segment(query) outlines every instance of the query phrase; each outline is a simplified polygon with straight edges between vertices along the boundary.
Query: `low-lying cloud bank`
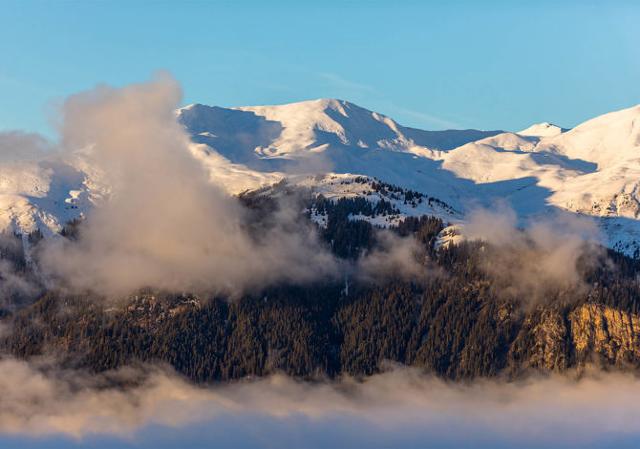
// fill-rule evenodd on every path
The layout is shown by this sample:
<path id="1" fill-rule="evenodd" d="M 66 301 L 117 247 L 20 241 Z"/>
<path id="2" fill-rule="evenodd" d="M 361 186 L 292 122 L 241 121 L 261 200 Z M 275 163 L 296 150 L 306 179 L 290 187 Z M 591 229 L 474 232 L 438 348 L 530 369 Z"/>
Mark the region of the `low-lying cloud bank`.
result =
<path id="1" fill-rule="evenodd" d="M 77 439 L 99 434 L 132 438 L 146 427 L 156 426 L 176 428 L 220 420 L 247 420 L 247 426 L 266 419 L 278 422 L 308 420 L 321 427 L 337 420 L 351 420 L 393 435 L 419 431 L 435 437 L 464 429 L 477 433 L 539 441 L 587 441 L 606 433 L 639 434 L 640 406 L 636 396 L 640 381 L 631 375 L 598 373 L 578 380 L 557 376 L 534 378 L 518 383 L 483 380 L 468 384 L 452 384 L 424 375 L 413 369 L 399 368 L 358 382 L 348 379 L 330 383 L 305 383 L 281 376 L 206 388 L 191 385 L 170 372 L 157 368 L 136 369 L 130 368 L 97 376 L 47 368 L 12 359 L 0 360 L 0 433 L 31 436 L 66 435 Z M 135 386 L 122 386 L 131 381 Z"/>

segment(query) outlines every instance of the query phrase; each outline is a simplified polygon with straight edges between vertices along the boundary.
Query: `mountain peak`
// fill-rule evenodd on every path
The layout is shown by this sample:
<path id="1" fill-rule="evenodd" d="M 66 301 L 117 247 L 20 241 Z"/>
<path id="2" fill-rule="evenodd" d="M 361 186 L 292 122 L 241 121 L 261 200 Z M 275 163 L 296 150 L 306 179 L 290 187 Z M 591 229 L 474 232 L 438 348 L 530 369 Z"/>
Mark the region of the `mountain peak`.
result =
<path id="1" fill-rule="evenodd" d="M 232 108 L 245 111 L 250 111 L 263 114 L 269 112 L 273 114 L 280 114 L 284 113 L 317 118 L 321 115 L 336 113 L 344 117 L 349 117 L 352 115 L 369 115 L 373 112 L 346 100 L 331 98 L 319 98 L 283 104 L 271 105 L 247 106 Z"/>
<path id="2" fill-rule="evenodd" d="M 517 132 L 517 134 L 524 136 L 539 137 L 548 137 L 555 136 L 561 134 L 567 130 L 556 125 L 548 122 L 542 122 L 540 123 L 536 123 L 525 129 Z"/>
<path id="3" fill-rule="evenodd" d="M 316 104 L 324 108 L 329 108 L 333 109 L 342 107 L 347 106 L 357 106 L 352 103 L 345 100 L 340 99 L 336 98 L 317 98 L 317 99 L 298 102 L 299 103 L 305 103 Z"/>
<path id="4" fill-rule="evenodd" d="M 259 110 L 264 111 L 270 110 L 275 111 L 298 111 L 302 113 L 308 114 L 313 112 L 318 113 L 323 113 L 327 111 L 336 111 L 346 116 L 346 110 L 357 110 L 371 112 L 364 108 L 345 100 L 334 98 L 319 98 L 317 99 L 305 100 L 289 103 L 233 107 L 227 108 L 231 110 L 250 111 L 254 112 Z M 191 103 L 180 108 L 175 112 L 179 115 L 185 112 L 192 112 L 204 109 L 218 108 L 225 109 L 217 106 L 211 106 L 199 103 Z"/>

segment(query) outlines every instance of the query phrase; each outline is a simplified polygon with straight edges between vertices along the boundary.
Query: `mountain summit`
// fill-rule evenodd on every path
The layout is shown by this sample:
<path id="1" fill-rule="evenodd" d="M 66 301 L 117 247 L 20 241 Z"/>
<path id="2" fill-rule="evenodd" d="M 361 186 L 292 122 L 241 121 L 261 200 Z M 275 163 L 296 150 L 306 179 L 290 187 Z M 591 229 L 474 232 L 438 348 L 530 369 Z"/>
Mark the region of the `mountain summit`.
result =
<path id="1" fill-rule="evenodd" d="M 183 108 L 178 111 L 178 119 L 198 141 L 216 146 L 221 153 L 233 161 L 247 159 L 247 152 L 259 158 L 295 157 L 306 151 L 317 152 L 336 147 L 370 149 L 384 149 L 403 152 L 427 150 L 449 150 L 468 142 L 495 134 L 500 131 L 455 130 L 451 131 L 426 131 L 402 126 L 389 117 L 366 109 L 347 101 L 336 99 L 319 99 L 281 105 L 241 107 L 228 109 L 195 104 Z M 233 143 L 233 148 L 229 148 L 229 143 Z"/>
<path id="2" fill-rule="evenodd" d="M 543 122 L 532 125 L 524 130 L 518 132 L 517 134 L 524 136 L 544 137 L 555 136 L 567 131 L 568 130 L 547 122 Z"/>
<path id="3" fill-rule="evenodd" d="M 310 186 L 315 182 L 308 175 L 326 174 L 366 176 L 437 198 L 462 214 L 476 206 L 491 206 L 498 200 L 507 201 L 521 218 L 543 213 L 562 211 L 595 217 L 601 225 L 609 245 L 632 255 L 640 248 L 640 139 L 640 105 L 591 119 L 568 131 L 546 121 L 517 132 L 466 130 L 426 131 L 403 126 L 386 116 L 340 99 L 320 99 L 281 105 L 228 108 L 194 104 L 179 109 L 175 115 L 193 140 L 192 153 L 211 173 L 211 179 L 232 193 L 275 183 L 284 178 Z M 46 234 L 58 232 L 65 223 L 87 211 L 108 188 L 100 183 L 91 167 L 77 159 L 61 161 L 28 161 L 18 164 L 5 164 L 0 169 L 0 227 L 22 233 L 39 229 Z M 342 190 L 340 194 L 360 195 Z M 331 183 L 320 186 L 326 190 Z"/>

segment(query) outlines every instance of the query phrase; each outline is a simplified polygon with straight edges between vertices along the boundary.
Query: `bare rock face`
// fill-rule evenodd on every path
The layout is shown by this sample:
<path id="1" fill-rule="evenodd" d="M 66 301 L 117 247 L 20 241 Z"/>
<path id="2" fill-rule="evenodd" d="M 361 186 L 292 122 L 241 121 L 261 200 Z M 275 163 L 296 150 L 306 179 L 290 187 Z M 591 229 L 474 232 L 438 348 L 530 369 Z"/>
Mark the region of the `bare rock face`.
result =
<path id="1" fill-rule="evenodd" d="M 567 328 L 563 315 L 560 310 L 550 309 L 542 309 L 534 312 L 525 317 L 517 335 L 512 343 L 507 357 L 508 363 L 508 371 L 511 375 L 532 370 L 541 371 L 562 371 L 568 368 L 569 364 L 568 354 L 570 353 L 569 343 L 566 338 Z"/>
<path id="2" fill-rule="evenodd" d="M 562 370 L 567 367 L 566 346 L 565 336 L 567 331 L 562 315 L 557 310 L 544 310 L 541 315 L 541 321 L 533 327 L 532 331 L 534 338 L 533 355 L 530 361 L 530 366 L 547 370 Z"/>
<path id="3" fill-rule="evenodd" d="M 587 363 L 595 363 L 601 365 L 615 365 L 621 367 L 631 364 L 637 365 L 640 360 L 640 317 L 636 314 L 597 304 L 585 304 L 572 311 L 568 317 L 571 329 L 571 339 L 577 365 L 583 365 Z"/>
<path id="4" fill-rule="evenodd" d="M 559 308 L 545 308 L 532 311 L 525 316 L 517 333 L 509 348 L 507 358 L 506 371 L 509 376 L 516 376 L 529 371 L 552 372 L 562 372 L 568 370 L 582 371 L 590 365 L 606 369 L 624 369 L 637 370 L 640 366 L 640 315 L 600 304 L 587 303 L 563 309 Z"/>

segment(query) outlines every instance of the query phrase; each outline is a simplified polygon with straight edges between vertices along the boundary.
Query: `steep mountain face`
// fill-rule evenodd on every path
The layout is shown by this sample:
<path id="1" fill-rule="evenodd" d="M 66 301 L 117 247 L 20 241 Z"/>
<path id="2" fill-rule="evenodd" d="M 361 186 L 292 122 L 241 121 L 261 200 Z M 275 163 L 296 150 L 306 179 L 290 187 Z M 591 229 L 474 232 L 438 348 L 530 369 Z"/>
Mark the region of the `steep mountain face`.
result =
<path id="1" fill-rule="evenodd" d="M 530 369 L 561 372 L 571 368 L 593 365 L 601 367 L 616 367 L 622 369 L 636 366 L 640 358 L 640 342 L 637 336 L 640 324 L 638 314 L 599 304 L 583 304 L 568 311 L 546 310 L 525 319 L 523 326 L 509 351 L 512 366 L 520 370 Z"/>
<path id="2" fill-rule="evenodd" d="M 520 377 L 531 371 L 580 371 L 593 364 L 608 369 L 640 370 L 639 262 L 610 251 L 607 267 L 585 265 L 582 288 L 555 287 L 538 298 L 517 289 L 507 289 L 483 267 L 491 244 L 465 241 L 458 233 L 473 207 L 507 200 L 522 220 L 559 210 L 594 217 L 604 230 L 608 247 L 638 257 L 640 198 L 640 106 L 598 117 L 569 131 L 544 122 L 518 132 L 462 130 L 430 132 L 403 127 L 387 117 L 340 100 L 319 100 L 280 106 L 245 107 L 232 109 L 195 105 L 176 110 L 176 117 L 192 137 L 191 154 L 211 172 L 211 180 L 237 196 L 251 215 L 251 232 L 258 232 L 274 198 L 290 195 L 304 199 L 299 219 L 313 222 L 321 243 L 345 264 L 357 264 L 363 254 L 374 251 L 381 240 L 379 228 L 386 228 L 399 239 L 412 235 L 421 247 L 419 260 L 436 274 L 426 282 L 396 278 L 330 280 L 319 285 L 277 285 L 235 299 L 144 291 L 121 303 L 108 304 L 90 294 L 74 296 L 50 290 L 33 303 L 0 310 L 12 332 L 0 336 L 0 349 L 23 358 L 54 354 L 67 365 L 101 371 L 136 362 L 167 362 L 185 375 L 201 383 L 282 372 L 305 378 L 376 374 L 391 362 L 407 364 L 452 380 L 486 376 Z M 38 245 L 39 231 L 46 237 L 60 232 L 66 223 L 83 215 L 109 195 L 110 187 L 81 151 L 70 155 L 0 163 L 0 229 L 22 234 L 0 258 L 17 260 L 16 269 L 29 272 L 29 247 Z M 64 234 L 72 239 L 76 228 L 67 227 Z"/>
<path id="3" fill-rule="evenodd" d="M 435 259 L 448 274 L 424 284 L 394 280 L 381 284 L 352 284 L 348 290 L 342 283 L 301 286 L 280 286 L 229 301 L 219 298 L 143 292 L 121 303 L 106 304 L 96 297 L 50 292 L 6 321 L 13 331 L 0 336 L 0 349 L 25 359 L 44 355 L 57 357 L 64 366 L 100 372 L 139 362 L 168 363 L 179 372 L 197 382 L 225 381 L 282 372 L 301 378 L 330 378 L 344 375 L 368 376 L 397 363 L 412 366 L 441 377 L 456 380 L 498 376 L 515 380 L 535 373 L 578 372 L 594 367 L 609 370 L 640 371 L 640 317 L 638 313 L 638 286 L 633 273 L 621 269 L 583 293 L 575 289 L 554 292 L 549 303 L 526 305 L 518 298 L 505 298 L 477 269 L 475 262 L 482 254 L 482 247 L 463 245 L 442 250 Z M 408 226 L 431 243 L 439 227 L 436 221 L 424 221 L 418 226 Z M 348 241 L 355 242 L 360 229 L 352 228 Z"/>
<path id="4" fill-rule="evenodd" d="M 544 189 L 546 194 L 544 203 L 535 205 L 540 209 L 551 206 L 600 217 L 623 217 L 635 219 L 638 215 L 637 172 L 640 166 L 638 156 L 640 149 L 640 106 L 612 113 L 590 120 L 567 132 L 539 133 L 531 128 L 521 134 L 505 133 L 468 144 L 454 150 L 445 158 L 444 167 L 461 176 L 479 183 L 488 183 L 528 178 L 532 178 L 531 189 L 520 194 L 512 201 L 517 208 L 520 203 L 525 203 L 534 190 Z"/>
<path id="5" fill-rule="evenodd" d="M 568 130 L 547 122 L 541 122 L 533 125 L 516 133 L 521 136 L 546 137 L 555 136 L 567 131 Z"/>
<path id="6" fill-rule="evenodd" d="M 425 131 L 403 127 L 387 117 L 342 100 L 322 99 L 278 106 L 247 107 L 228 109 L 198 105 L 191 105 L 178 111 L 178 119 L 192 136 L 194 141 L 212 150 L 217 162 L 209 166 L 215 172 L 228 173 L 231 165 L 238 174 L 238 166 L 244 172 L 268 174 L 281 177 L 300 173 L 313 174 L 322 173 L 357 174 L 369 176 L 410 189 L 418 190 L 436 197 L 446 196 L 450 204 L 460 208 L 462 199 L 468 197 L 466 186 L 461 186 L 452 174 L 439 169 L 441 154 L 465 143 L 496 134 L 500 131 L 455 130 L 445 131 Z M 242 175 L 229 181 L 231 191 L 242 191 Z"/>
<path id="7" fill-rule="evenodd" d="M 544 141 L 541 146 L 573 159 L 580 159 L 597 164 L 599 170 L 611 167 L 625 161 L 637 161 L 640 144 L 640 105 L 626 109 L 609 113 L 584 122 L 565 134 L 556 136 Z"/>
<path id="8" fill-rule="evenodd" d="M 542 296 L 518 289 L 505 289 L 501 278 L 485 267 L 492 250 L 491 244 L 463 241 L 456 245 L 438 245 L 444 225 L 442 218 L 460 217 L 455 209 L 438 199 L 363 176 L 335 175 L 312 177 L 304 176 L 238 196 L 251 214 L 252 231 L 261 234 L 261 226 L 268 226 L 270 214 L 278 214 L 273 200 L 288 195 L 302 198 L 304 207 L 299 219 L 316 222 L 319 239 L 333 255 L 346 263 L 356 264 L 364 253 L 372 254 L 384 238 L 377 228 L 385 227 L 398 238 L 413 237 L 412 247 L 421 248 L 414 260 L 424 266 L 427 278 L 379 275 L 375 279 L 344 276 L 310 284 L 280 284 L 232 298 L 189 294 L 169 294 L 148 289 L 118 301 L 108 301 L 97 293 L 74 294 L 49 289 L 34 302 L 2 311 L 2 324 L 12 331 L 0 335 L 0 351 L 22 358 L 53 357 L 65 366 L 99 372 L 137 363 L 166 363 L 196 382 L 224 381 L 283 372 L 301 378 L 330 378 L 344 375 L 365 376 L 384 370 L 391 363 L 407 364 L 450 380 L 500 376 L 517 379 L 532 373 L 581 371 L 591 366 L 640 372 L 639 309 L 640 287 L 637 281 L 640 262 L 611 251 L 609 264 L 582 267 L 583 286 L 552 285 Z"/>
<path id="9" fill-rule="evenodd" d="M 211 180 L 233 194 L 277 183 L 283 179 L 309 186 L 314 183 L 318 174 L 333 176 L 364 176 L 439 199 L 457 212 L 449 216 L 436 213 L 447 221 L 463 220 L 468 211 L 479 206 L 492 207 L 496 201 L 508 202 L 523 222 L 532 217 L 558 211 L 594 217 L 601 227 L 606 245 L 632 256 L 640 251 L 640 193 L 640 106 L 606 114 L 568 130 L 549 123 L 540 123 L 518 132 L 464 130 L 426 131 L 404 127 L 388 117 L 342 100 L 322 99 L 276 106 L 224 108 L 195 104 L 176 110 L 176 117 L 193 139 L 192 154 L 211 172 Z M 26 162 L 0 165 L 0 227 L 27 234 L 39 228 L 46 236 L 59 231 L 64 223 L 84 213 L 110 190 L 80 155 L 72 159 Z M 359 194 L 355 184 L 347 184 L 336 190 L 334 197 Z M 330 186 L 318 180 L 317 188 L 326 191 Z"/>
<path id="10" fill-rule="evenodd" d="M 306 157 L 305 153 L 329 151 L 339 148 L 352 151 L 372 149 L 385 149 L 398 152 L 422 154 L 438 150 L 449 150 L 466 143 L 499 133 L 499 131 L 460 130 L 442 131 L 426 131 L 404 127 L 384 115 L 367 110 L 347 101 L 331 99 L 316 100 L 275 106 L 242 107 L 230 109 L 194 104 L 178 110 L 178 118 L 196 141 L 209 144 L 233 162 L 254 163 L 253 159 L 270 159 Z"/>
<path id="11" fill-rule="evenodd" d="M 251 171 L 282 175 L 304 171 L 362 174 L 437 197 L 463 213 L 476 206 L 491 206 L 497 201 L 507 201 L 523 221 L 530 217 L 559 210 L 595 217 L 601 225 L 606 245 L 632 255 L 638 253 L 640 232 L 637 219 L 640 212 L 638 192 L 640 125 L 640 106 L 603 115 L 568 130 L 549 123 L 540 123 L 518 132 L 482 132 L 473 130 L 430 132 L 405 128 L 387 117 L 340 100 L 317 100 L 286 105 L 225 109 L 193 105 L 178 111 L 179 119 L 197 142 L 205 144 L 224 156 L 232 164 L 241 165 Z M 230 137 L 221 127 L 230 121 L 238 132 Z M 241 134 L 243 129 L 251 129 L 250 138 Z M 252 122 L 248 128 L 239 123 Z M 217 169 L 224 173 L 223 163 Z"/>
<path id="12" fill-rule="evenodd" d="M 640 338 L 638 334 L 640 330 L 640 316 L 636 313 L 631 313 L 600 305 L 589 304 L 581 306 L 569 315 L 571 334 L 571 340 L 574 346 L 577 359 L 584 361 L 593 353 L 603 360 L 622 366 L 632 360 L 638 360 L 640 356 Z"/>
<path id="13" fill-rule="evenodd" d="M 38 230 L 47 235 L 59 232 L 64 224 L 88 210 L 91 204 L 91 193 L 90 182 L 86 173 L 67 163 L 54 159 L 0 163 L 0 229 L 4 230 L 8 229 L 27 234 Z"/>

